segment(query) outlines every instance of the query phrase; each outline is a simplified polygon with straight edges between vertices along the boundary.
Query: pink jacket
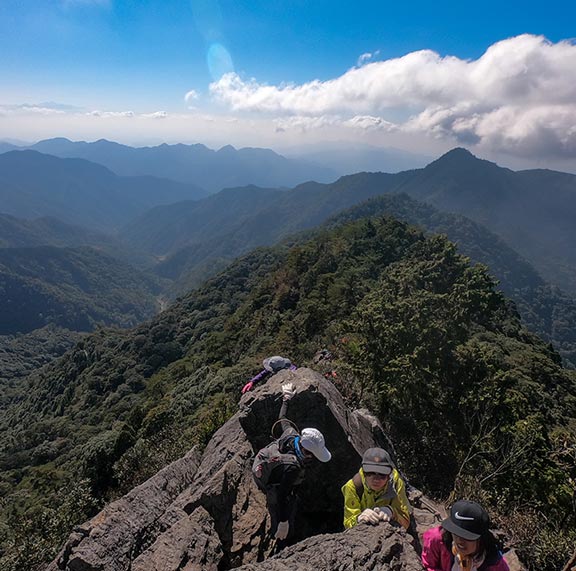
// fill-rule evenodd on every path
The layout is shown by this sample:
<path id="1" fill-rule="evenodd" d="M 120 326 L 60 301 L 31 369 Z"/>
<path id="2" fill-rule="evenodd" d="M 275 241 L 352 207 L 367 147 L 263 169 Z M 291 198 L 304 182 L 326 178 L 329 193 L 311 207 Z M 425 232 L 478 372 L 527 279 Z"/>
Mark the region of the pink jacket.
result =
<path id="1" fill-rule="evenodd" d="M 454 559 L 452 554 L 447 548 L 442 539 L 442 528 L 439 526 L 426 531 L 423 536 L 422 557 L 423 566 L 426 571 L 451 571 Z M 509 571 L 509 566 L 501 555 L 498 559 L 491 561 L 485 561 L 480 567 L 479 571 Z"/>

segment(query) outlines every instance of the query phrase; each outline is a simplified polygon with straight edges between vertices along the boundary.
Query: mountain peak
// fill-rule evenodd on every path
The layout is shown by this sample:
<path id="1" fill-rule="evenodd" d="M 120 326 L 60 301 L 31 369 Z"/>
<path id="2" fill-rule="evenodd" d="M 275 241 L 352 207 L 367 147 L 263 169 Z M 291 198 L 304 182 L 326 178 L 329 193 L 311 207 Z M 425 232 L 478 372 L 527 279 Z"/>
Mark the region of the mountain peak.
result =
<path id="1" fill-rule="evenodd" d="M 443 156 L 455 155 L 453 156 L 465 156 L 477 158 L 468 149 L 461 147 L 456 147 L 444 154 Z"/>
<path id="2" fill-rule="evenodd" d="M 425 167 L 425 170 L 428 170 L 441 168 L 449 169 L 457 172 L 463 169 L 468 170 L 472 168 L 484 168 L 488 167 L 505 170 L 509 170 L 498 166 L 497 164 L 477 157 L 468 150 L 461 147 L 456 147 L 443 155 Z"/>
<path id="3" fill-rule="evenodd" d="M 56 143 L 64 143 L 68 144 L 73 142 L 69 139 L 64 137 L 56 137 L 52 138 L 39 140 L 36 144 L 41 145 L 39 144 Z"/>
<path id="4" fill-rule="evenodd" d="M 217 153 L 222 154 L 235 154 L 236 152 L 236 148 L 229 144 L 220 148 L 217 152 Z"/>
<path id="5" fill-rule="evenodd" d="M 450 160 L 450 161 L 459 160 L 457 161 L 468 160 L 481 160 L 473 154 L 468 150 L 462 147 L 457 147 L 452 149 L 440 157 L 434 162 Z"/>

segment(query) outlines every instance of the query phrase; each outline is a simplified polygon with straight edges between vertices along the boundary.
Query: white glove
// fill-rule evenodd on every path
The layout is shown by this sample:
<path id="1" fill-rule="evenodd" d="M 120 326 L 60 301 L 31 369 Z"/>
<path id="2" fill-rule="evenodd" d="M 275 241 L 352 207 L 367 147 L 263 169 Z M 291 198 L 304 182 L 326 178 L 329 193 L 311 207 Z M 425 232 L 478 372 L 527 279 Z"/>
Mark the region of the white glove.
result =
<path id="1" fill-rule="evenodd" d="M 380 520 L 379 513 L 378 513 L 371 509 L 367 508 L 359 515 L 357 519 L 358 523 L 363 523 L 375 525 L 379 523 Z"/>
<path id="2" fill-rule="evenodd" d="M 296 391 L 295 387 L 293 383 L 287 383 L 283 385 L 282 384 L 283 401 L 287 401 L 291 399 L 295 396 L 296 392 Z"/>
<path id="3" fill-rule="evenodd" d="M 393 517 L 393 513 L 391 508 L 387 506 L 383 507 L 378 507 L 374 508 L 374 510 L 378 515 L 380 521 L 384 521 L 387 522 L 391 521 Z"/>
<path id="4" fill-rule="evenodd" d="M 279 540 L 285 540 L 288 535 L 289 528 L 289 524 L 288 520 L 283 522 L 279 522 L 277 528 L 275 535 L 275 538 Z"/>

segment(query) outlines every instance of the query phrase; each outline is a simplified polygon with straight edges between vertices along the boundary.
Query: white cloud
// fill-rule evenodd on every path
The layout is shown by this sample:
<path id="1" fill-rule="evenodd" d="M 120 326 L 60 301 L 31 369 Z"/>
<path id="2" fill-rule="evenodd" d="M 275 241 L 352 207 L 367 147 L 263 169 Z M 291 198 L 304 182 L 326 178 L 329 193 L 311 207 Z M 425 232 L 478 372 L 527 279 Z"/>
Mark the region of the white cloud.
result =
<path id="1" fill-rule="evenodd" d="M 184 99 L 186 103 L 191 107 L 189 108 L 194 108 L 193 106 L 193 102 L 199 99 L 199 95 L 197 91 L 193 90 L 190 90 L 185 94 Z"/>
<path id="2" fill-rule="evenodd" d="M 344 125 L 354 128 L 365 130 L 380 130 L 388 132 L 396 131 L 398 128 L 396 125 L 381 118 L 367 115 L 357 115 L 343 122 Z"/>
<path id="3" fill-rule="evenodd" d="M 47 106 L 41 104 L 37 105 L 31 104 L 20 104 L 18 105 L 0 105 L 0 115 L 6 116 L 11 115 L 20 115 L 24 114 L 29 115 L 61 115 L 65 114 L 65 110 Z"/>
<path id="4" fill-rule="evenodd" d="M 283 117 L 275 119 L 276 131 L 281 132 L 285 132 L 290 130 L 294 130 L 302 132 L 316 131 L 328 127 L 341 124 L 343 119 L 339 116 L 326 115 L 313 117 L 309 116 L 297 116 Z"/>
<path id="5" fill-rule="evenodd" d="M 359 67 L 376 58 L 379 54 L 379 50 L 375 51 L 377 52 L 371 53 L 365 53 L 359 56 L 357 63 Z"/>
<path id="6" fill-rule="evenodd" d="M 135 116 L 134 112 L 130 111 L 105 111 L 93 110 L 86 114 L 95 117 L 110 118 L 131 118 Z"/>
<path id="7" fill-rule="evenodd" d="M 145 118 L 158 119 L 164 119 L 168 117 L 168 113 L 165 111 L 157 111 L 157 112 L 141 114 L 141 117 Z"/>
<path id="8" fill-rule="evenodd" d="M 296 130 L 303 133 L 307 132 L 316 131 L 328 128 L 341 128 L 352 129 L 360 132 L 373 131 L 393 132 L 397 130 L 397 126 L 378 117 L 363 115 L 359 115 L 349 118 L 342 117 L 341 115 L 336 115 L 306 116 L 301 115 L 297 116 L 284 117 L 273 119 L 277 132 L 284 132 L 292 130 Z"/>
<path id="9" fill-rule="evenodd" d="M 359 67 L 352 68 L 339 77 L 326 81 L 315 80 L 302 84 L 264 85 L 253 79 L 245 80 L 235 73 L 228 73 L 209 87 L 212 97 L 233 111 L 281 115 L 276 121 L 277 128 L 284 130 L 291 128 L 306 129 L 319 128 L 339 122 L 345 127 L 425 134 L 437 138 L 475 145 L 491 150 L 526 155 L 544 153 L 576 156 L 576 80 L 576 45 L 570 41 L 551 43 L 543 37 L 526 34 L 498 42 L 490 47 L 479 59 L 470 61 L 451 56 L 442 57 L 431 50 L 416 51 L 395 59 L 366 63 L 373 55 L 367 53 L 360 56 Z M 395 116 L 404 116 L 402 122 L 389 122 Z"/>

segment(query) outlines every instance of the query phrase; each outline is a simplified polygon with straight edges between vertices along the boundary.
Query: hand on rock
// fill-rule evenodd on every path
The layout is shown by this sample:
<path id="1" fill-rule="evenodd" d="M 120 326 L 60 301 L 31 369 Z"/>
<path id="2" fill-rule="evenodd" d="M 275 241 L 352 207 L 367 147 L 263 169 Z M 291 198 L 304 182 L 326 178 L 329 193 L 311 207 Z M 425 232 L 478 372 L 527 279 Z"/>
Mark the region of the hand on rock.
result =
<path id="1" fill-rule="evenodd" d="M 283 522 L 279 522 L 278 526 L 276 531 L 275 538 L 279 540 L 284 540 L 288 536 L 289 528 L 289 524 L 288 520 Z"/>
<path id="2" fill-rule="evenodd" d="M 242 389 L 241 388 L 241 393 L 244 394 L 252 389 L 254 384 L 251 380 L 250 382 L 246 383 Z"/>
<path id="3" fill-rule="evenodd" d="M 295 387 L 293 383 L 287 383 L 283 385 L 282 384 L 283 401 L 287 401 L 291 399 L 295 396 L 296 392 L 296 391 Z"/>
<path id="4" fill-rule="evenodd" d="M 374 510 L 378 516 L 380 521 L 390 522 L 392 519 L 393 513 L 391 508 L 387 506 L 383 507 L 377 508 L 374 508 Z"/>
<path id="5" fill-rule="evenodd" d="M 358 517 L 358 523 L 364 523 L 374 525 L 378 524 L 380 520 L 379 513 L 367 507 Z"/>

